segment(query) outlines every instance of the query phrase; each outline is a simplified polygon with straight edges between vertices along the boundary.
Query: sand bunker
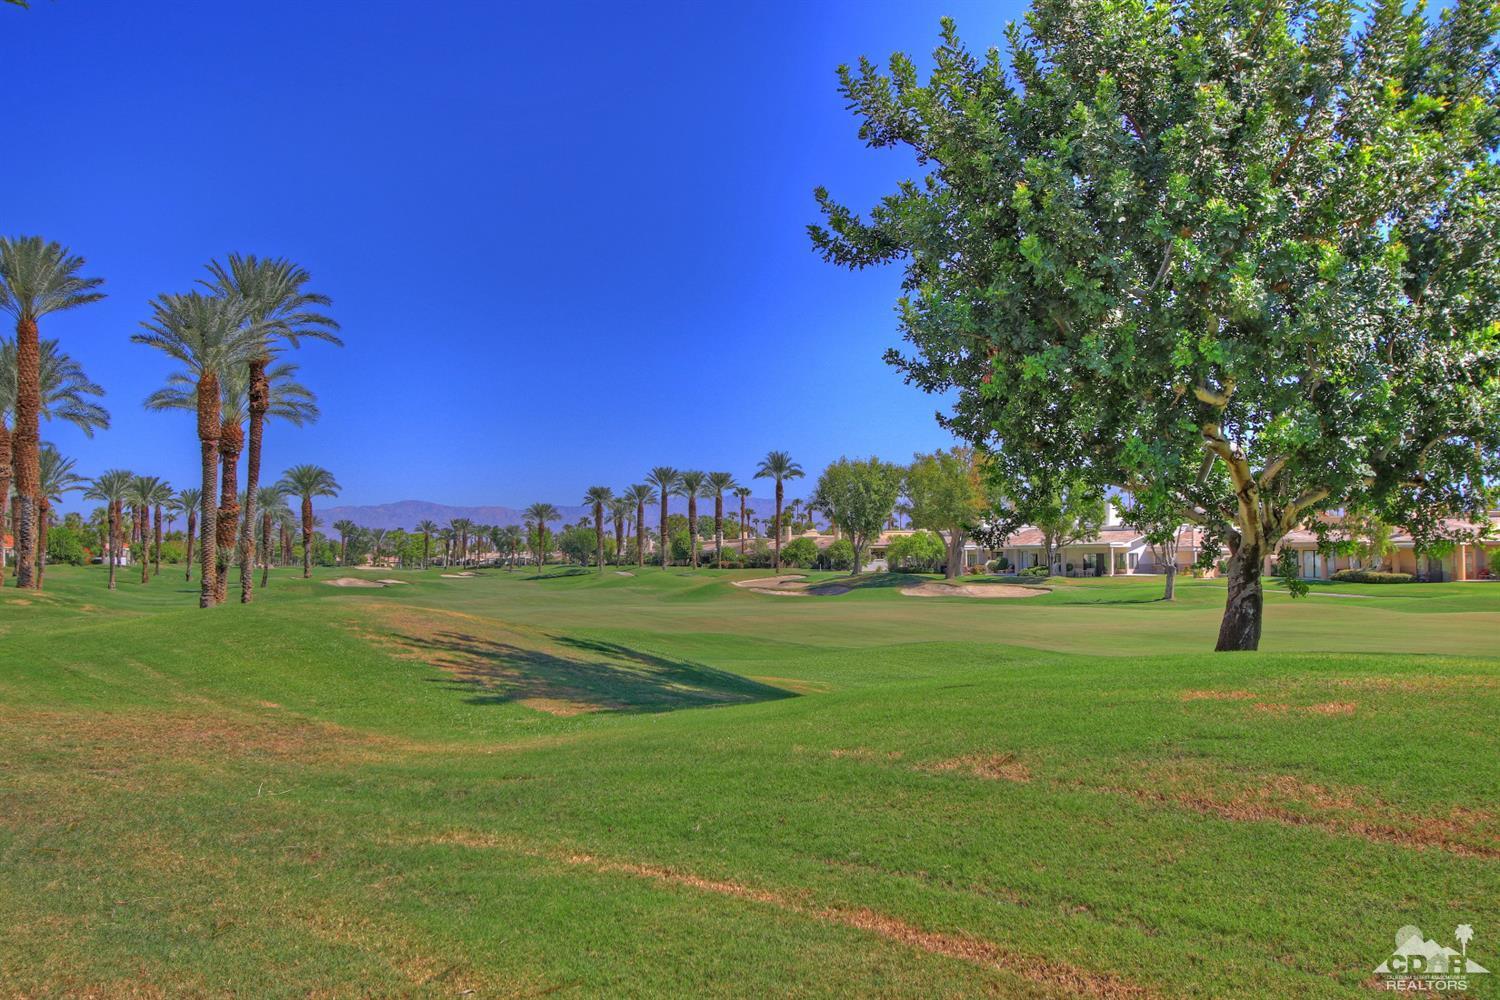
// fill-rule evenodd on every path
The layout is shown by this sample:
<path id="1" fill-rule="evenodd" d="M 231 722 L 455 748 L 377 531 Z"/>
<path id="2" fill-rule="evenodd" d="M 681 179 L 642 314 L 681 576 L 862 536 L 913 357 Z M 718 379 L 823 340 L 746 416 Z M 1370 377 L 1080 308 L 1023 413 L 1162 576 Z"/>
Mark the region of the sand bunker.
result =
<path id="1" fill-rule="evenodd" d="M 839 596 L 848 593 L 851 588 L 835 583 L 809 584 L 801 573 L 733 582 L 734 586 L 776 596 L 808 597 L 813 596 Z"/>
<path id="2" fill-rule="evenodd" d="M 626 577 L 633 577 L 635 574 L 629 571 L 615 571 L 615 575 Z"/>
<path id="3" fill-rule="evenodd" d="M 952 584 L 928 582 L 911 587 L 903 588 L 900 593 L 907 596 L 924 597 L 1012 598 L 1026 598 L 1038 596 L 1049 592 L 1045 589 L 1009 584 Z"/>
<path id="4" fill-rule="evenodd" d="M 409 581 L 394 579 L 380 579 L 378 583 L 389 586 L 392 585 L 409 585 Z"/>
<path id="5" fill-rule="evenodd" d="M 325 584 L 340 587 L 371 588 L 382 588 L 387 585 L 387 581 L 378 581 L 347 577 L 343 577 L 325 581 Z"/>
<path id="6" fill-rule="evenodd" d="M 452 573 L 447 573 L 441 574 L 442 578 L 459 579 L 464 579 L 473 578 L 478 575 L 473 572 L 464 571 L 466 572 Z"/>

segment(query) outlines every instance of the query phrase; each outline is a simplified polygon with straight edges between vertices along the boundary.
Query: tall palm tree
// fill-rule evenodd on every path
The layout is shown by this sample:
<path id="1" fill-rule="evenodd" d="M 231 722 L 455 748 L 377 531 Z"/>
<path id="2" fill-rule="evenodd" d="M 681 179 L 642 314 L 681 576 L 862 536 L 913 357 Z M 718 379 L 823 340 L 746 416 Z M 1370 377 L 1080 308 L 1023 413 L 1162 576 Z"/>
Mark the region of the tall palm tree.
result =
<path id="1" fill-rule="evenodd" d="M 206 284 L 225 295 L 240 298 L 247 306 L 248 322 L 261 331 L 256 348 L 248 357 L 246 370 L 249 428 L 246 480 L 248 496 L 255 499 L 259 484 L 264 426 L 272 404 L 268 369 L 275 351 L 283 344 L 296 349 L 304 338 L 321 340 L 340 346 L 337 321 L 319 311 L 331 305 L 331 298 L 305 289 L 312 277 L 307 271 L 289 260 L 230 254 L 226 265 L 213 260 L 208 266 L 211 278 Z M 252 596 L 248 573 L 254 559 L 254 502 L 247 504 L 240 537 L 241 603 L 250 603 Z"/>
<path id="2" fill-rule="evenodd" d="M 612 491 L 608 486 L 595 486 L 588 489 L 583 501 L 592 508 L 596 545 L 596 556 L 598 571 L 602 574 L 604 570 L 604 515 L 606 506 L 614 499 Z"/>
<path id="3" fill-rule="evenodd" d="M 773 564 L 773 571 L 779 574 L 781 567 L 781 556 L 784 486 L 784 480 L 800 478 L 805 474 L 801 466 L 792 460 L 788 452 L 782 451 L 770 451 L 760 463 L 753 478 L 772 478 L 775 482 L 775 538 Z"/>
<path id="4" fill-rule="evenodd" d="M 116 566 L 118 555 L 119 509 L 129 494 L 135 477 L 129 470 L 111 469 L 97 477 L 85 493 L 85 498 L 101 501 L 106 505 L 107 517 L 106 540 L 106 559 L 109 569 L 109 590 L 116 590 Z"/>
<path id="5" fill-rule="evenodd" d="M 95 430 L 109 427 L 109 413 L 90 397 L 103 396 L 103 389 L 88 379 L 80 364 L 60 350 L 57 340 L 45 339 L 39 341 L 40 359 L 40 420 L 60 419 L 72 423 L 91 438 Z M 17 353 L 14 342 L 0 339 L 0 535 L 4 535 L 14 460 L 10 422 L 15 408 L 18 388 Z M 0 572 L 5 568 L 5 549 L 0 545 Z"/>
<path id="6" fill-rule="evenodd" d="M 295 496 L 301 499 L 301 526 L 303 542 L 303 579 L 311 577 L 311 550 L 314 526 L 313 499 L 317 497 L 336 497 L 340 488 L 333 475 L 327 470 L 314 464 L 300 464 L 286 470 L 279 484 L 288 497 Z"/>
<path id="7" fill-rule="evenodd" d="M 670 495 L 675 492 L 681 474 L 676 468 L 663 466 L 653 468 L 646 478 L 647 483 L 654 488 L 658 494 L 660 505 L 659 541 L 661 550 L 661 563 L 664 570 L 670 565 L 670 546 L 668 534 L 668 504 Z"/>
<path id="8" fill-rule="evenodd" d="M 677 494 L 686 498 L 688 502 L 688 532 L 690 551 L 690 566 L 694 569 L 699 567 L 698 552 L 698 533 L 697 502 L 700 496 L 705 496 L 706 475 L 703 471 L 689 470 L 680 473 L 676 490 Z"/>
<path id="9" fill-rule="evenodd" d="M 715 554 L 717 568 L 723 569 L 724 515 L 724 494 L 736 487 L 736 480 L 731 472 L 710 472 L 706 481 L 707 492 L 715 498 Z"/>
<path id="10" fill-rule="evenodd" d="M 154 560 L 152 575 L 159 576 L 161 567 L 161 553 L 163 538 L 163 508 L 174 501 L 175 494 L 172 488 L 166 481 L 158 479 L 148 495 L 154 512 L 153 525 L 154 542 L 153 553 Z"/>
<path id="11" fill-rule="evenodd" d="M 102 300 L 102 279 L 80 276 L 85 261 L 59 244 L 34 237 L 0 238 L 0 309 L 16 319 L 16 376 L 15 427 L 11 443 L 20 518 L 15 530 L 17 554 L 17 587 L 34 587 L 40 488 L 40 422 L 42 405 L 41 356 L 38 320 L 46 315 Z"/>
<path id="12" fill-rule="evenodd" d="M 332 527 L 339 535 L 340 541 L 338 562 L 342 566 L 347 566 L 347 555 L 349 538 L 358 526 L 350 519 L 341 519 L 334 522 Z"/>
<path id="13" fill-rule="evenodd" d="M 740 545 L 741 556 L 745 555 L 747 550 L 748 530 L 748 523 L 747 500 L 753 491 L 748 487 L 741 485 L 733 488 L 733 494 L 739 501 L 739 509 L 738 538 Z"/>
<path id="14" fill-rule="evenodd" d="M 608 512 L 613 523 L 616 546 L 615 564 L 623 565 L 626 555 L 626 526 L 635 506 L 629 497 L 625 495 L 613 496 L 608 505 Z"/>
<path id="15" fill-rule="evenodd" d="M 256 509 L 261 521 L 260 532 L 261 580 L 260 585 L 263 589 L 268 585 L 269 571 L 272 558 L 271 539 L 271 529 L 274 522 L 284 518 L 290 519 L 292 513 L 286 502 L 286 493 L 278 483 L 262 487 L 257 490 Z"/>
<path id="16" fill-rule="evenodd" d="M 200 607 L 212 607 L 216 600 L 217 565 L 217 508 L 214 503 L 218 482 L 218 449 L 221 430 L 221 375 L 243 363 L 259 344 L 260 329 L 249 322 L 245 305 L 236 298 L 208 296 L 194 292 L 181 295 L 162 295 L 152 303 L 153 318 L 142 323 L 143 331 L 132 335 L 132 341 L 156 348 L 182 364 L 194 382 L 198 433 L 201 457 L 200 542 Z"/>
<path id="17" fill-rule="evenodd" d="M 75 464 L 73 459 L 63 457 L 54 446 L 48 443 L 42 443 L 39 455 L 39 483 L 40 487 L 36 563 L 36 590 L 42 590 L 46 563 L 46 550 L 52 513 L 52 504 L 61 502 L 62 494 L 84 490 L 88 481 L 74 472 Z"/>
<path id="18" fill-rule="evenodd" d="M 517 525 L 508 525 L 499 529 L 501 538 L 500 546 L 507 552 L 507 571 L 512 571 L 516 557 L 522 547 L 524 539 L 522 529 Z"/>
<path id="19" fill-rule="evenodd" d="M 625 491 L 625 498 L 635 506 L 636 539 L 637 543 L 637 567 L 644 567 L 646 536 L 645 508 L 647 504 L 656 503 L 657 493 L 649 484 L 634 484 Z"/>
<path id="20" fill-rule="evenodd" d="M 140 581 L 143 585 L 148 582 L 150 563 L 150 510 L 159 487 L 164 485 L 160 477 L 137 475 L 132 482 L 127 501 L 134 508 L 133 525 L 133 542 L 139 546 Z"/>
<path id="21" fill-rule="evenodd" d="M 424 519 L 417 524 L 416 530 L 422 534 L 423 542 L 422 566 L 425 571 L 429 566 L 430 544 L 432 535 L 438 531 L 438 525 L 431 520 Z"/>
<path id="22" fill-rule="evenodd" d="M 528 522 L 535 525 L 535 553 L 538 567 L 543 566 L 549 550 L 547 525 L 550 521 L 561 520 L 561 514 L 555 506 L 549 503 L 539 502 L 528 507 L 523 514 Z"/>
<path id="23" fill-rule="evenodd" d="M 378 567 L 379 563 L 381 545 L 387 533 L 387 529 L 379 527 L 369 528 L 369 535 L 371 542 L 371 567 Z"/>
<path id="24" fill-rule="evenodd" d="M 186 488 L 179 491 L 177 498 L 178 505 L 185 512 L 187 521 L 185 536 L 186 551 L 185 556 L 186 567 L 185 572 L 185 580 L 190 581 L 193 562 L 193 544 L 197 518 L 201 500 L 201 491 L 196 488 Z"/>

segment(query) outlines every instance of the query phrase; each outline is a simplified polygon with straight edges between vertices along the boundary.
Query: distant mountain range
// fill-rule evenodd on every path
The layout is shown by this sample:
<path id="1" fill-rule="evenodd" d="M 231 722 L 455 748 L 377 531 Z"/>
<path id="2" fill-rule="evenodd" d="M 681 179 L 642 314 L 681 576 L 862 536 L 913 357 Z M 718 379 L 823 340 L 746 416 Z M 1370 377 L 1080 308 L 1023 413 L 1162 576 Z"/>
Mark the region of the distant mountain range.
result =
<path id="1" fill-rule="evenodd" d="M 452 506 L 424 500 L 404 500 L 391 503 L 371 505 L 344 505 L 316 508 L 315 512 L 327 530 L 335 521 L 347 519 L 365 528 L 401 529 L 412 530 L 421 521 L 430 520 L 442 526 L 457 518 L 465 518 L 479 524 L 503 526 L 524 523 L 523 510 L 504 506 Z M 774 497 L 752 497 L 746 499 L 754 519 L 768 518 L 774 513 Z M 584 517 L 592 517 L 591 509 L 583 505 L 557 505 L 563 523 L 573 523 Z M 686 498 L 674 497 L 669 502 L 669 512 L 687 514 Z M 699 517 L 713 517 L 714 500 L 699 500 Z M 726 495 L 724 513 L 738 512 L 738 499 Z M 659 514 L 659 505 L 651 505 L 647 524 L 654 524 Z"/>

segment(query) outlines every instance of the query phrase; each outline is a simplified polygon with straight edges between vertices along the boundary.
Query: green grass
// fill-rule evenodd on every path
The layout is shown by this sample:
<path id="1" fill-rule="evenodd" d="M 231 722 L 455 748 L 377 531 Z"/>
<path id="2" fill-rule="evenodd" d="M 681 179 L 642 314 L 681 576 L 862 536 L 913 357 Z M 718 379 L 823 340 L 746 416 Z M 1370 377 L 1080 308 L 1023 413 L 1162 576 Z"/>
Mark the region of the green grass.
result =
<path id="1" fill-rule="evenodd" d="M 474 580 L 401 572 L 410 585 L 376 590 L 325 586 L 333 570 L 308 583 L 279 572 L 254 605 L 200 612 L 178 573 L 107 593 L 101 569 L 49 568 L 46 594 L 0 593 L 0 995 L 489 996 L 1364 996 L 1396 928 L 1410 922 L 1447 944 L 1460 921 L 1477 928 L 1470 955 L 1500 970 L 1500 585 L 1318 586 L 1305 601 L 1268 593 L 1264 653 L 1212 655 L 1223 585 L 1186 579 L 1169 605 L 1153 579 L 1054 581 L 1047 595 L 1015 600 L 905 597 L 888 577 L 835 597 L 773 597 L 729 585 L 764 572 L 484 573 Z M 1473 980 L 1469 995 L 1497 995 L 1495 976 Z"/>

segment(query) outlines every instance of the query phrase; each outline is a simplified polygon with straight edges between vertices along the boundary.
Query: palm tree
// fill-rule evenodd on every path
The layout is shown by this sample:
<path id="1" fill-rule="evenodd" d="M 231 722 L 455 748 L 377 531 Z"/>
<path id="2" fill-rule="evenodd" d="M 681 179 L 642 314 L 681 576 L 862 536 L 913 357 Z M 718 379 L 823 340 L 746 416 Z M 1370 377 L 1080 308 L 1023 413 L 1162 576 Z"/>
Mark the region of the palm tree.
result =
<path id="1" fill-rule="evenodd" d="M 523 543 L 523 534 L 521 528 L 516 525 L 508 525 L 499 529 L 501 540 L 500 544 L 507 553 L 507 571 L 512 571 L 517 553 L 521 550 Z"/>
<path id="2" fill-rule="evenodd" d="M 760 463 L 753 478 L 772 478 L 775 482 L 775 539 L 773 563 L 773 573 L 781 573 L 782 514 L 784 491 L 783 484 L 785 480 L 800 478 L 805 474 L 801 466 L 792 460 L 788 452 L 781 451 L 771 451 Z"/>
<path id="3" fill-rule="evenodd" d="M 634 504 L 635 513 L 637 551 L 637 567 L 643 567 L 646 541 L 645 505 L 657 502 L 657 492 L 648 484 L 634 484 L 627 489 L 624 494 L 627 501 Z"/>
<path id="4" fill-rule="evenodd" d="M 430 520 L 421 520 L 415 528 L 422 534 L 423 542 L 423 548 L 422 565 L 424 570 L 429 567 L 429 560 L 431 537 L 438 529 L 438 525 Z"/>
<path id="5" fill-rule="evenodd" d="M 200 608 L 215 604 L 217 575 L 217 509 L 214 503 L 218 482 L 218 449 L 221 430 L 220 375 L 244 362 L 260 341 L 260 328 L 249 323 L 245 305 L 235 298 L 206 296 L 195 292 L 182 295 L 163 295 L 152 303 L 153 319 L 142 323 L 145 332 L 133 334 L 131 340 L 159 349 L 183 365 L 194 382 L 202 470 L 200 540 Z"/>
<path id="6" fill-rule="evenodd" d="M 528 507 L 524 513 L 529 524 L 535 524 L 535 552 L 538 567 L 543 566 L 550 547 L 548 543 L 548 522 L 561 519 L 561 515 L 555 506 L 549 503 L 539 502 Z"/>
<path id="7" fill-rule="evenodd" d="M 284 473 L 279 485 L 287 495 L 299 497 L 301 501 L 301 526 L 303 542 L 303 579 L 309 579 L 311 575 L 311 550 L 314 526 L 313 499 L 317 497 L 336 497 L 340 488 L 334 477 L 328 470 L 313 464 L 301 464 L 290 468 Z"/>
<path id="8" fill-rule="evenodd" d="M 165 480 L 157 480 L 149 496 L 154 512 L 154 561 L 153 576 L 159 576 L 161 565 L 161 553 L 163 538 L 163 528 L 162 524 L 163 508 L 174 501 L 175 495 L 170 485 Z"/>
<path id="9" fill-rule="evenodd" d="M 46 563 L 46 551 L 53 503 L 60 503 L 63 494 L 85 489 L 87 480 L 74 473 L 75 463 L 73 459 L 63 457 L 54 446 L 43 442 L 39 455 L 39 527 L 37 541 L 36 590 L 42 590 Z"/>
<path id="10" fill-rule="evenodd" d="M 106 561 L 109 567 L 109 590 L 116 590 L 116 567 L 118 547 L 119 519 L 119 509 L 129 494 L 135 477 L 129 470 L 115 469 L 105 472 L 96 478 L 85 493 L 86 498 L 105 502 L 107 512 L 106 549 Z"/>
<path id="11" fill-rule="evenodd" d="M 56 340 L 39 340 L 40 360 L 40 418 L 44 421 L 59 419 L 72 423 L 91 438 L 95 430 L 109 427 L 109 413 L 90 397 L 103 396 L 103 389 L 88 379 L 81 366 L 61 350 Z M 9 421 L 15 409 L 18 387 L 16 347 L 12 341 L 0 340 L 0 535 L 4 534 L 14 459 Z M 0 545 L 0 572 L 5 568 L 4 548 Z"/>
<path id="12" fill-rule="evenodd" d="M 275 349 L 282 343 L 295 349 L 305 337 L 340 345 L 337 322 L 318 311 L 332 304 L 327 296 L 305 290 L 312 276 L 300 266 L 283 258 L 261 258 L 231 254 L 226 265 L 214 261 L 207 265 L 212 280 L 204 283 L 225 295 L 241 299 L 247 307 L 248 322 L 260 331 L 256 348 L 249 356 L 245 373 L 249 399 L 249 433 L 246 477 L 247 495 L 254 501 L 259 485 L 264 423 L 272 405 L 269 367 Z M 254 559 L 254 503 L 248 501 L 240 536 L 241 603 L 250 603 L 252 592 L 248 575 Z"/>
<path id="13" fill-rule="evenodd" d="M 380 548 L 388 529 L 379 527 L 369 528 L 369 535 L 372 547 L 371 554 L 371 567 L 379 567 Z"/>
<path id="14" fill-rule="evenodd" d="M 602 574 L 604 570 L 604 517 L 605 507 L 614 499 L 612 491 L 608 486 L 595 486 L 588 489 L 584 498 L 585 504 L 590 505 L 592 509 L 596 542 L 596 555 L 598 570 Z"/>
<path id="15" fill-rule="evenodd" d="M 339 534 L 340 542 L 338 562 L 342 566 L 347 566 L 347 560 L 348 542 L 350 537 L 358 527 L 351 519 L 341 519 L 333 523 L 332 527 Z"/>
<path id="16" fill-rule="evenodd" d="M 746 503 L 753 490 L 748 487 L 742 485 L 734 487 L 733 494 L 738 498 L 740 512 L 738 528 L 741 556 L 745 555 L 748 536 L 748 513 Z"/>
<path id="17" fill-rule="evenodd" d="M 707 495 L 712 495 L 715 500 L 715 551 L 717 568 L 723 569 L 723 561 L 722 557 L 724 536 L 723 530 L 724 516 L 724 494 L 737 486 L 732 472 L 713 472 L 708 474 L 706 482 Z"/>
<path id="18" fill-rule="evenodd" d="M 706 474 L 700 471 L 690 470 L 680 473 L 676 490 L 677 495 L 686 497 L 688 502 L 688 532 L 690 551 L 690 566 L 694 569 L 698 568 L 697 501 L 699 497 L 705 495 Z"/>
<path id="19" fill-rule="evenodd" d="M 196 488 L 186 488 L 178 492 L 177 502 L 181 509 L 186 513 L 187 523 L 186 527 L 185 580 L 190 581 L 193 562 L 193 544 L 197 517 L 201 501 L 201 491 Z"/>
<path id="20" fill-rule="evenodd" d="M 134 509 L 133 524 L 133 542 L 139 545 L 141 578 L 140 583 L 148 583 L 150 563 L 150 511 L 155 499 L 160 493 L 165 484 L 159 477 L 138 475 L 133 479 L 127 500 Z"/>
<path id="21" fill-rule="evenodd" d="M 40 493 L 40 422 L 42 406 L 41 355 L 38 321 L 43 316 L 102 300 L 102 279 L 82 277 L 79 273 L 86 262 L 59 244 L 34 237 L 0 238 L 0 309 L 16 319 L 16 358 L 15 427 L 12 442 L 16 492 L 20 499 L 20 518 L 15 530 L 17 553 L 17 587 L 34 587 Z"/>
<path id="22" fill-rule="evenodd" d="M 660 503 L 660 532 L 659 539 L 661 550 L 661 563 L 664 570 L 670 565 L 670 546 L 668 536 L 668 503 L 670 495 L 675 491 L 681 474 L 675 467 L 654 467 L 647 477 L 647 483 L 657 491 Z"/>
<path id="23" fill-rule="evenodd" d="M 256 492 L 256 509 L 261 519 L 260 534 L 260 550 L 262 571 L 260 587 L 267 587 L 272 554 L 270 540 L 273 521 L 291 518 L 292 513 L 286 503 L 286 495 L 279 483 L 258 488 Z"/>
<path id="24" fill-rule="evenodd" d="M 626 555 L 626 524 L 634 509 L 634 505 L 627 495 L 613 496 L 608 505 L 608 513 L 613 522 L 616 549 L 615 564 L 623 565 Z"/>

